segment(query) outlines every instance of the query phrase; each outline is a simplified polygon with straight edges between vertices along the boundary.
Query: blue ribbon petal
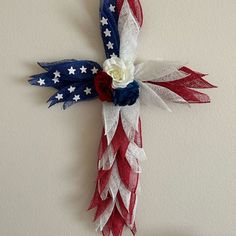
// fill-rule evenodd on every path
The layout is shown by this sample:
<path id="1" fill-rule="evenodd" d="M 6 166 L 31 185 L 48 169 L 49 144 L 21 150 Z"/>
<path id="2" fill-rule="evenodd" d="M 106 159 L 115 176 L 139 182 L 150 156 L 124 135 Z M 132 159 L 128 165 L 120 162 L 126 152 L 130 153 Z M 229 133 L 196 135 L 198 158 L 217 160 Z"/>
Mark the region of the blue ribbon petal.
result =
<path id="1" fill-rule="evenodd" d="M 38 62 L 38 65 L 42 67 L 44 69 L 48 71 L 54 69 L 56 65 L 57 66 L 58 66 L 69 63 L 76 62 L 76 60 L 74 59 L 64 59 L 66 60 L 62 60 L 54 62 Z"/>
<path id="2" fill-rule="evenodd" d="M 117 6 L 117 0 L 101 0 L 100 14 L 101 32 L 102 37 L 106 56 L 106 58 L 110 58 L 113 55 L 119 56 L 120 45 L 120 41 L 118 29 L 118 10 L 116 4 Z M 109 31 L 111 32 L 109 35 Z M 107 34 L 104 32 L 108 32 Z"/>
<path id="3" fill-rule="evenodd" d="M 64 102 L 63 108 L 65 109 L 69 106 L 77 102 L 91 99 L 97 97 L 98 95 L 95 89 L 94 80 L 96 73 L 102 70 L 101 66 L 97 63 L 92 61 L 83 60 L 79 61 L 75 60 L 66 60 L 62 61 L 48 63 L 38 63 L 41 67 L 45 69 L 47 72 L 31 76 L 29 83 L 33 85 L 45 87 L 53 87 L 59 91 L 51 97 L 48 101 L 50 103 L 49 107 L 61 102 Z"/>
<path id="4" fill-rule="evenodd" d="M 97 97 L 98 95 L 95 89 L 94 82 L 92 81 L 87 81 L 85 82 L 75 83 L 65 87 L 53 95 L 48 101 L 49 102 L 50 102 L 49 108 L 50 107 L 58 103 L 64 102 L 63 107 L 65 109 L 77 102 L 82 101 L 89 100 Z"/>
<path id="5" fill-rule="evenodd" d="M 70 84 L 71 82 L 72 81 L 62 80 L 63 79 L 56 81 L 58 80 L 52 80 L 55 78 L 51 76 L 50 73 L 46 72 L 46 73 L 39 74 L 31 76 L 31 80 L 30 78 L 29 83 L 32 85 L 44 87 L 51 87 L 57 89 L 61 89 L 66 86 Z"/>

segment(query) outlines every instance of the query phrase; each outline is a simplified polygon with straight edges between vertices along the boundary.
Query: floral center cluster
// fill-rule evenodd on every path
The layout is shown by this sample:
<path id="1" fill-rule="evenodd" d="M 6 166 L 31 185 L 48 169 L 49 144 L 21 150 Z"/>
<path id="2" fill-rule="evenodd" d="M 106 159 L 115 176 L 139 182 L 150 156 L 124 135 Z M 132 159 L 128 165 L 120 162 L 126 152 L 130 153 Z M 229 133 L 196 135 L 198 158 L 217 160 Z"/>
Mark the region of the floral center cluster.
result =
<path id="1" fill-rule="evenodd" d="M 139 87 L 138 83 L 134 79 L 134 66 L 132 62 L 126 62 L 121 59 L 117 57 L 113 57 L 106 60 L 103 65 L 103 71 L 98 73 L 95 78 L 95 87 L 101 101 L 113 102 L 115 105 L 124 106 L 129 105 L 133 105 L 136 101 L 139 96 Z"/>

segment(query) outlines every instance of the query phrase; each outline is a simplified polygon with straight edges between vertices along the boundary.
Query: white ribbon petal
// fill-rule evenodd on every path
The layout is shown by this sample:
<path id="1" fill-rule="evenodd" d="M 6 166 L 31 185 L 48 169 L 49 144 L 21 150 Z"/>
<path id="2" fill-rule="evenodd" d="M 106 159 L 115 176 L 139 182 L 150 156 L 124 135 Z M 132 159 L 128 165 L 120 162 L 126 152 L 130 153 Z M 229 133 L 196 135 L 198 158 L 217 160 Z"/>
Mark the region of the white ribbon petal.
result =
<path id="1" fill-rule="evenodd" d="M 140 89 L 140 100 L 142 103 L 147 105 L 151 103 L 151 102 L 158 105 L 160 107 L 170 112 L 171 112 L 171 110 L 168 106 L 158 94 L 149 87 L 146 83 L 140 82 L 139 81 Z"/>
<path id="2" fill-rule="evenodd" d="M 170 90 L 164 87 L 152 84 L 147 84 L 151 89 L 163 99 L 168 101 L 180 103 L 187 103 L 188 105 L 188 102 L 182 98 L 182 97 Z"/>
<path id="3" fill-rule="evenodd" d="M 99 160 L 98 165 L 98 169 L 101 170 L 101 169 L 104 170 L 109 170 L 112 166 L 116 157 L 116 153 L 115 155 L 112 145 L 109 145 L 103 155 L 101 160 Z"/>
<path id="4" fill-rule="evenodd" d="M 109 191 L 113 199 L 114 202 L 116 200 L 116 196 L 120 187 L 121 181 L 119 174 L 118 168 L 116 162 L 115 162 L 113 166 L 112 171 L 108 185 L 109 185 Z"/>
<path id="5" fill-rule="evenodd" d="M 142 63 L 135 66 L 135 78 L 136 80 L 145 81 L 151 80 L 160 82 L 171 81 L 175 80 L 180 79 L 186 76 L 186 73 L 179 71 L 179 69 L 183 66 L 179 64 L 180 63 L 165 61 L 149 61 Z"/>
<path id="6" fill-rule="evenodd" d="M 118 167 L 117 168 L 117 163 L 115 162 L 112 167 L 112 170 L 110 178 L 108 183 L 103 191 L 100 196 L 101 196 L 102 200 L 105 200 L 107 198 L 108 194 L 109 191 L 112 197 L 114 202 L 116 199 L 116 197 L 120 187 L 121 181 L 119 174 Z"/>
<path id="7" fill-rule="evenodd" d="M 129 210 L 131 196 L 131 193 L 125 186 L 122 182 L 121 182 L 119 190 L 122 200 L 127 210 L 128 212 Z"/>
<path id="8" fill-rule="evenodd" d="M 105 134 L 107 138 L 108 145 L 109 145 L 113 138 L 117 128 L 119 120 L 120 108 L 119 106 L 116 106 L 112 103 L 104 102 L 103 105 L 103 115 L 105 131 Z"/>
<path id="9" fill-rule="evenodd" d="M 120 58 L 126 61 L 134 61 L 135 59 L 137 44 L 138 36 L 140 31 L 140 27 L 135 18 L 133 14 L 129 4 L 127 0 L 124 0 L 124 1 L 120 14 L 118 24 L 118 28 L 120 36 Z"/>
<path id="10" fill-rule="evenodd" d="M 141 173 L 142 171 L 141 167 L 139 163 L 141 161 L 147 160 L 146 159 L 146 155 L 144 149 L 139 147 L 134 143 L 130 143 L 126 152 L 126 158 L 133 171 L 137 173 Z"/>
<path id="11" fill-rule="evenodd" d="M 146 160 L 146 155 L 144 149 L 139 147 L 140 146 L 136 146 L 138 145 L 134 143 L 130 143 L 126 152 L 126 156 L 129 156 L 130 158 L 134 158 L 140 161 L 142 161 Z"/>
<path id="12" fill-rule="evenodd" d="M 132 129 L 138 131 L 139 120 L 140 112 L 140 103 L 138 99 L 135 104 L 131 106 L 127 106 L 121 107 L 120 114 L 121 112 L 121 115 L 122 125 L 127 136 L 129 139 Z"/>

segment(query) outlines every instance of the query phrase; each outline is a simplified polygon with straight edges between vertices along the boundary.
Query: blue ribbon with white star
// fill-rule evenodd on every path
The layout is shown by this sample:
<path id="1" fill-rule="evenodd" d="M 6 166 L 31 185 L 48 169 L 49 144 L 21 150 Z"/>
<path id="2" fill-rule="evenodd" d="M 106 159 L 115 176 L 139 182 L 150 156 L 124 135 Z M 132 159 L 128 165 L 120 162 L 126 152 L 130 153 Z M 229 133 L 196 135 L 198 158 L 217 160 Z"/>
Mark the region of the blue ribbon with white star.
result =
<path id="1" fill-rule="evenodd" d="M 101 33 L 102 37 L 106 56 L 106 58 L 109 58 L 113 56 L 119 56 L 120 45 L 120 41 L 118 29 L 118 10 L 116 4 L 117 6 L 117 0 L 102 0 L 100 9 L 100 13 Z"/>
<path id="2" fill-rule="evenodd" d="M 66 60 L 50 63 L 38 63 L 46 72 L 41 74 L 33 75 L 29 81 L 30 84 L 33 85 L 45 87 L 52 87 L 58 90 L 48 101 L 50 103 L 49 107 L 54 105 L 60 102 L 64 102 L 63 108 L 65 109 L 71 105 L 79 101 L 90 100 L 88 99 L 96 98 L 98 95 L 95 89 L 94 82 L 94 78 L 97 73 L 102 70 L 101 66 L 97 63 L 92 61 L 84 60 Z"/>

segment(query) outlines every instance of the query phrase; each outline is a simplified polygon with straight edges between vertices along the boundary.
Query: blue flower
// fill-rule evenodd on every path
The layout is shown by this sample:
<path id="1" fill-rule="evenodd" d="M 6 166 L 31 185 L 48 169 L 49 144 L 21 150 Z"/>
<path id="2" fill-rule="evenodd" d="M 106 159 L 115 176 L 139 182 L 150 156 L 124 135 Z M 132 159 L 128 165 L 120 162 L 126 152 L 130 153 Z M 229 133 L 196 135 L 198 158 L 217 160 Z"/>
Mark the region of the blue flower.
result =
<path id="1" fill-rule="evenodd" d="M 127 85 L 127 87 L 123 88 L 117 88 L 113 90 L 113 102 L 115 105 L 124 106 L 128 105 L 130 106 L 134 104 L 138 98 L 139 96 L 139 84 L 135 81 L 133 81 L 133 82 Z"/>

